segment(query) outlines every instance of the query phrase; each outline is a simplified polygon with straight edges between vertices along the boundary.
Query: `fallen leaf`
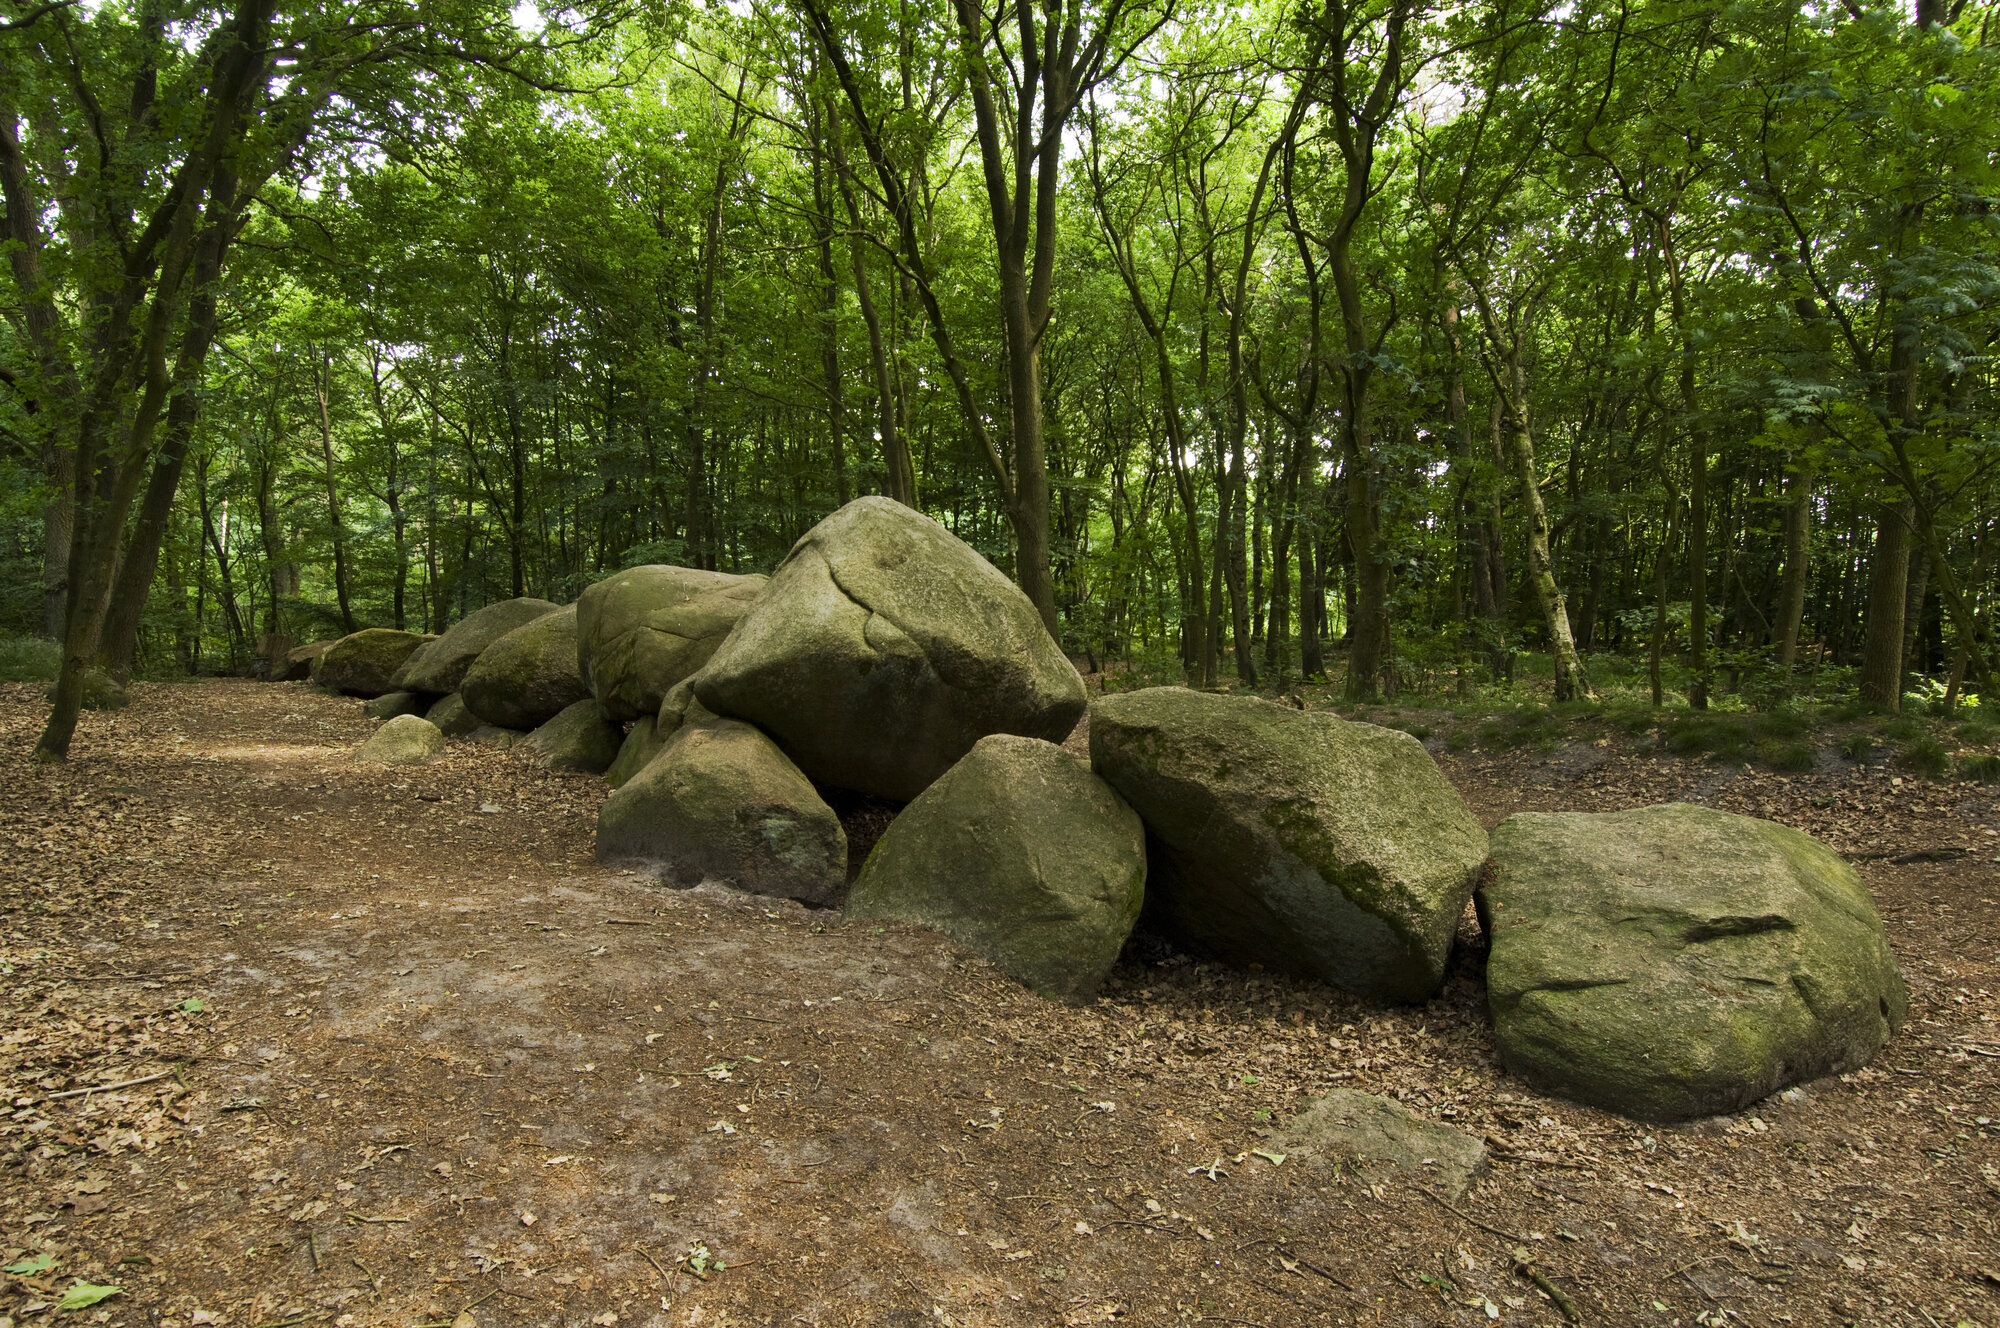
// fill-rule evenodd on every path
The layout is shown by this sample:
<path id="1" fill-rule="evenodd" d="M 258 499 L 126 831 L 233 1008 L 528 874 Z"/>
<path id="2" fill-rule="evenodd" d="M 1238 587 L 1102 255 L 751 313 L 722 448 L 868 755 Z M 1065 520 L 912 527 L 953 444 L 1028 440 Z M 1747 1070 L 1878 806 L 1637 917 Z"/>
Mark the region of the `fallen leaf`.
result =
<path id="1" fill-rule="evenodd" d="M 56 1302 L 57 1310 L 72 1310 L 88 1308 L 110 1297 L 123 1294 L 123 1288 L 118 1286 L 94 1284 L 78 1279 Z"/>

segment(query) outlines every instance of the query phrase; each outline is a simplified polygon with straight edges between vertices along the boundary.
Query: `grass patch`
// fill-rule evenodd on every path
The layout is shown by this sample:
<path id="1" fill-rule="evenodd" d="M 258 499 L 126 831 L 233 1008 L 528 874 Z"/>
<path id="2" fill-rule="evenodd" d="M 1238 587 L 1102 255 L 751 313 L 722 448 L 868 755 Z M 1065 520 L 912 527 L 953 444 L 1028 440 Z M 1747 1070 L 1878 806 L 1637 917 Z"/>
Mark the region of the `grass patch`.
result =
<path id="1" fill-rule="evenodd" d="M 1758 755 L 1771 769 L 1783 773 L 1801 773 L 1814 769 L 1816 752 L 1811 742 L 1793 739 L 1768 739 L 1758 745 Z"/>
<path id="2" fill-rule="evenodd" d="M 1930 737 L 1921 737 L 1903 744 L 1898 751 L 1898 761 L 1904 767 L 1926 778 L 1940 778 L 1949 772 L 1951 765 L 1949 753 L 1939 741 Z"/>
<path id="3" fill-rule="evenodd" d="M 1811 731 L 1811 722 L 1805 714 L 1790 707 L 1778 707 L 1758 715 L 1754 722 L 1757 732 L 1763 737 L 1775 739 L 1801 739 Z"/>
<path id="4" fill-rule="evenodd" d="M 1926 729 L 1919 720 L 1906 715 L 1899 715 L 1890 719 L 1881 726 L 1883 736 L 1894 742 L 1911 742 L 1926 736 Z"/>
<path id="5" fill-rule="evenodd" d="M 2000 755 L 1984 754 L 1965 759 L 1960 763 L 1959 772 L 1964 778 L 1982 783 L 1991 783 L 2000 782 Z"/>
<path id="6" fill-rule="evenodd" d="M 1870 734 L 1857 732 L 1850 734 L 1839 741 L 1837 748 L 1843 757 L 1854 762 L 1864 761 L 1872 752 L 1876 742 Z"/>
<path id="7" fill-rule="evenodd" d="M 60 670 L 61 646 L 56 642 L 32 638 L 0 638 L 0 682 L 54 682 Z"/>
<path id="8" fill-rule="evenodd" d="M 1502 717 L 1492 719 L 1480 724 L 1477 734 L 1480 745 L 1491 748 L 1510 748 L 1551 745 L 1564 734 L 1563 723 L 1547 708 L 1538 706 L 1519 707 Z"/>
<path id="9" fill-rule="evenodd" d="M 1708 754 L 1723 762 L 1743 762 L 1752 754 L 1755 744 L 1752 722 L 1742 717 L 1701 714 L 1685 714 L 1669 721 L 1664 741 L 1669 750 L 1682 755 Z"/>
<path id="10" fill-rule="evenodd" d="M 2000 737 L 2000 728 L 1996 728 L 1991 722 L 1980 718 L 1964 720 L 1957 726 L 1956 733 L 1961 742 L 1971 745 L 1988 745 Z"/>

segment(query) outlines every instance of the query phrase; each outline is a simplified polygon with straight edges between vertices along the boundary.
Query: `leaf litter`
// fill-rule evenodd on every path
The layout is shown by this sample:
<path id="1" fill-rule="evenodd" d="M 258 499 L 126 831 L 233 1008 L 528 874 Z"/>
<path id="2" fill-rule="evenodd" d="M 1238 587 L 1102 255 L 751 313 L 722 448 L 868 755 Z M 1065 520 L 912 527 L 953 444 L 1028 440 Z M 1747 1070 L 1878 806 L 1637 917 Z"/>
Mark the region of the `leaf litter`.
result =
<path id="1" fill-rule="evenodd" d="M 455 745 L 438 764 L 382 776 L 347 759 L 371 728 L 356 703 L 293 684 L 138 684 L 132 708 L 87 715 L 70 765 L 36 769 L 23 759 L 42 717 L 34 688 L 0 687 L 0 841 L 8 907 L 0 953 L 10 1110 L 0 1123 L 1 1315 L 67 1314 L 115 1325 L 700 1323 L 881 1321 L 898 1313 L 935 1323 L 1210 1322 L 1785 1322 L 2000 1324 L 1995 1058 L 1994 804 L 1979 786 L 1901 781 L 1868 767 L 1780 778 L 1628 749 L 1588 766 L 1537 753 L 1441 755 L 1441 763 L 1489 825 L 1512 809 L 1622 807 L 1677 797 L 1794 823 L 1860 859 L 1913 989 L 1911 1026 L 1873 1065 L 1713 1122 L 1651 1128 L 1535 1095 L 1502 1071 L 1483 1017 L 1479 939 L 1469 923 L 1447 988 L 1423 1008 L 1383 1008 L 1310 984 L 1216 967 L 1141 938 L 1093 1006 L 1046 1006 L 936 937 L 701 889 L 670 892 L 590 863 L 597 781 L 537 771 L 510 753 Z M 1333 1085 L 1373 1091 L 1486 1140 L 1495 1167 L 1461 1203 L 1444 1204 L 1417 1179 L 1354 1174 L 1270 1146 L 1290 1113 Z"/>

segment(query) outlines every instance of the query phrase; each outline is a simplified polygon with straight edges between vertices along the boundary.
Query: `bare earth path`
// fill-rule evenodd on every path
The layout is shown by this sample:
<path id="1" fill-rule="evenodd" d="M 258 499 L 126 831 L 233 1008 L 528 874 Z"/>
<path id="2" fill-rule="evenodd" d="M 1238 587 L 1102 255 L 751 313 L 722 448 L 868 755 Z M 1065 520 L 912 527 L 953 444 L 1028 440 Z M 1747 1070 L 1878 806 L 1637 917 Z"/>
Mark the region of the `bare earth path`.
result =
<path id="1" fill-rule="evenodd" d="M 1613 808 L 1680 796 L 1791 822 L 1861 856 L 1913 990 L 1911 1025 L 1871 1068 L 1690 1129 L 1648 1128 L 1529 1093 L 1495 1065 L 1474 944 L 1440 999 L 1415 1010 L 1374 1007 L 1319 987 L 1188 962 L 1129 959 L 1097 1005 L 1076 1011 L 1045 1005 L 939 939 L 712 890 L 674 893 L 590 862 L 598 781 L 536 772 L 510 754 L 458 745 L 435 767 L 390 772 L 353 766 L 350 749 L 372 729 L 355 703 L 288 684 L 139 685 L 131 710 L 87 717 L 71 765 L 43 771 L 24 760 L 43 714 L 36 688 L 0 687 L 0 1045 L 12 1107 L 0 1130 L 0 1252 L 8 1257 L 0 1325 L 609 1325 L 1562 1323 L 1517 1253 L 1590 1324 L 2000 1324 L 1999 824 L 1990 790 L 1849 771 L 1780 780 L 1614 749 L 1443 761 L 1488 824 L 1518 807 Z M 1377 1184 L 1257 1154 L 1274 1122 L 1334 1083 L 1383 1093 L 1494 1141 L 1494 1173 L 1452 1208 L 1408 1180 Z M 55 1308 L 76 1280 L 124 1290 L 86 1309 Z"/>

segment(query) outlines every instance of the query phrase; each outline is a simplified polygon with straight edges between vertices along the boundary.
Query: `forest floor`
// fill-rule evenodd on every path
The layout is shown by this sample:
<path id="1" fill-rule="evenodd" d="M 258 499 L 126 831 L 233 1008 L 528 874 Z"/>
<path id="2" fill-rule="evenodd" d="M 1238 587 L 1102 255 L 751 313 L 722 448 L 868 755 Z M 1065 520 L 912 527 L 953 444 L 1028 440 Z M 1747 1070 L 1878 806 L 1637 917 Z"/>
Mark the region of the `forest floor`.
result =
<path id="1" fill-rule="evenodd" d="M 1497 1067 L 1473 930 L 1439 998 L 1403 1009 L 1135 945 L 1100 1001 L 1079 1010 L 1046 1005 L 937 937 L 718 890 L 666 891 L 590 857 L 600 780 L 536 771 L 516 754 L 456 744 L 435 766 L 389 771 L 351 763 L 371 726 L 356 703 L 288 683 L 137 684 L 130 709 L 86 716 L 69 765 L 35 769 L 25 759 L 45 712 L 38 687 L 0 686 L 0 1050 L 13 1106 L 0 1126 L 0 1326 L 566 1325 L 1437 1324 L 1561 1324 L 1553 1286 L 1588 1324 L 2000 1325 L 2000 814 L 1994 789 L 1842 762 L 1795 777 L 1661 754 L 1652 739 L 1581 730 L 1501 752 L 1432 739 L 1445 769 L 1488 825 L 1515 809 L 1610 809 L 1678 798 L 1783 820 L 1855 856 L 1880 905 L 1912 992 L 1910 1025 L 1869 1067 L 1688 1128 L 1648 1127 L 1531 1093 Z M 1405 1179 L 1374 1183 L 1255 1152 L 1293 1110 L 1334 1084 L 1380 1092 L 1491 1141 L 1493 1172 L 1456 1205 Z"/>

